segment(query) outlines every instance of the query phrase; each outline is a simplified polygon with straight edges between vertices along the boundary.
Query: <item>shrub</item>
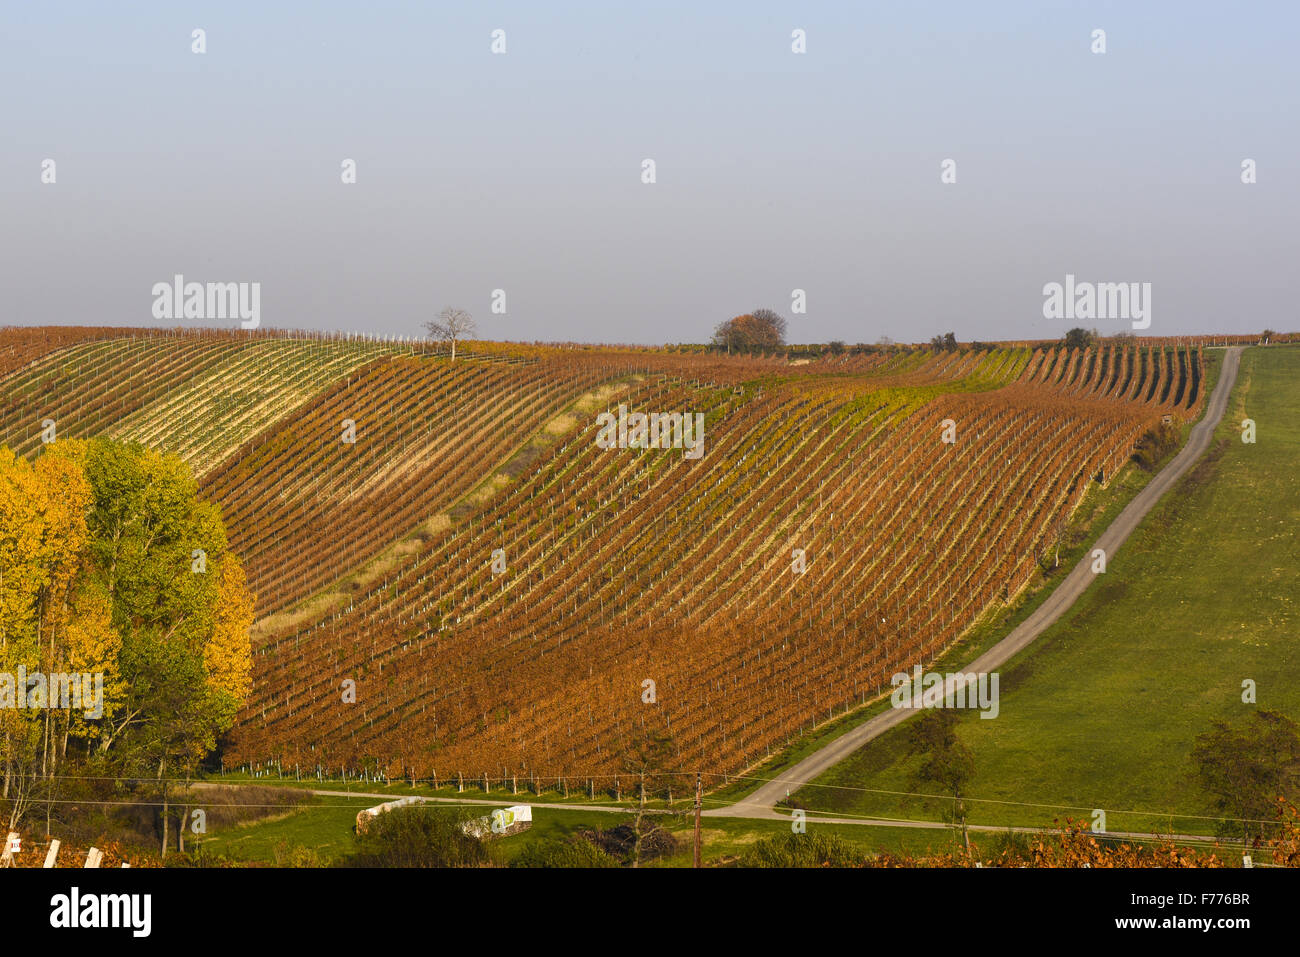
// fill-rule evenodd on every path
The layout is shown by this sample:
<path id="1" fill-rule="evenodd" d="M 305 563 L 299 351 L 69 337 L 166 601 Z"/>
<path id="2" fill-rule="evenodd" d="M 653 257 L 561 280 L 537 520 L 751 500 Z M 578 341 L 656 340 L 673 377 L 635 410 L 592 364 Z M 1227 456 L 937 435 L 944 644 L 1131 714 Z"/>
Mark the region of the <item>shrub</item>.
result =
<path id="1" fill-rule="evenodd" d="M 631 864 L 636 844 L 636 832 L 633 824 L 625 823 L 612 828 L 583 830 L 580 835 L 608 855 L 618 860 Z M 670 832 L 656 824 L 643 825 L 640 850 L 641 862 L 672 855 L 678 848 L 677 840 Z"/>
<path id="2" fill-rule="evenodd" d="M 826 834 L 792 834 L 763 838 L 741 856 L 739 866 L 760 868 L 819 867 L 861 867 L 866 856 L 861 849 L 836 835 Z"/>
<path id="3" fill-rule="evenodd" d="M 998 833 L 992 840 L 990 849 L 994 858 L 1000 858 L 1010 860 L 1023 860 L 1031 857 L 1033 842 L 1030 835 L 1009 828 L 1005 831 Z"/>
<path id="4" fill-rule="evenodd" d="M 1178 429 L 1171 425 L 1163 422 L 1145 433 L 1138 442 L 1132 455 L 1132 459 L 1139 467 L 1148 472 L 1153 471 L 1159 462 L 1178 446 L 1180 437 Z"/>
<path id="5" fill-rule="evenodd" d="M 390 811 L 375 817 L 356 839 L 355 851 L 344 860 L 343 867 L 474 867 L 494 863 L 495 856 L 485 842 L 465 832 L 462 826 L 475 817 L 466 808 L 409 807 Z"/>
<path id="6" fill-rule="evenodd" d="M 287 841 L 282 840 L 277 843 L 272 851 L 276 867 L 291 868 L 319 868 L 325 866 L 323 858 L 315 849 L 302 845 L 296 844 L 292 845 Z"/>
<path id="7" fill-rule="evenodd" d="M 581 837 L 569 837 L 536 843 L 529 846 L 510 863 L 510 867 L 527 868 L 604 868 L 619 867 L 619 861 Z"/>

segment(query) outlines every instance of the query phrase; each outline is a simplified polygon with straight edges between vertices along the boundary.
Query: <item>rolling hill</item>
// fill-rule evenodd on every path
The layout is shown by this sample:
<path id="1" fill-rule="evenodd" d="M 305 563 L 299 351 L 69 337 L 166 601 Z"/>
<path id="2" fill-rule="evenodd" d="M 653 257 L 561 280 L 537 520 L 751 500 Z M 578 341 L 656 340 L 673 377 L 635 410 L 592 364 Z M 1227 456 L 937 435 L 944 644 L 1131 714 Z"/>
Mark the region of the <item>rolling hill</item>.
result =
<path id="1" fill-rule="evenodd" d="M 0 331 L 0 443 L 35 456 L 50 420 L 61 438 L 103 434 L 174 451 L 193 467 L 205 496 L 218 504 L 257 598 L 252 696 L 225 746 L 224 761 L 378 769 L 393 775 L 588 778 L 627 770 L 646 741 L 662 739 L 668 768 L 738 772 L 816 723 L 873 698 L 895 673 L 932 660 L 992 605 L 1015 595 L 1092 484 L 1106 482 L 1161 418 L 1192 419 L 1203 402 L 1201 345 L 1139 340 L 1071 351 L 1050 344 L 950 351 L 909 348 L 854 350 L 795 365 L 784 356 L 730 357 L 696 351 L 476 344 L 454 362 L 430 344 L 268 333 L 14 329 Z M 703 415 L 703 455 L 672 448 L 601 448 L 599 415 L 626 412 Z"/>

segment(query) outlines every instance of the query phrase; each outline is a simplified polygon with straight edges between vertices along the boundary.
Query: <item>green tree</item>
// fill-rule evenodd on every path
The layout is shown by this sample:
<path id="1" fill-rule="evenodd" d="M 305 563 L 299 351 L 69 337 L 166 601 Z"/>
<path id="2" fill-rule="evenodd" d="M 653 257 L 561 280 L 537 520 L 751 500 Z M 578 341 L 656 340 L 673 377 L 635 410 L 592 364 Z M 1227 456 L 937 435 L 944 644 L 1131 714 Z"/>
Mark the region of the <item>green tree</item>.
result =
<path id="1" fill-rule="evenodd" d="M 969 847 L 965 809 L 962 797 L 966 785 L 975 773 L 973 754 L 956 734 L 957 713 L 951 709 L 935 708 L 926 711 L 910 728 L 909 754 L 922 756 L 923 760 L 915 775 L 918 781 L 938 785 L 953 798 L 949 818 L 961 831 L 964 843 Z"/>
<path id="2" fill-rule="evenodd" d="M 1276 814 L 1278 798 L 1294 802 L 1300 787 L 1300 725 L 1275 710 L 1259 709 L 1238 725 L 1216 720 L 1209 730 L 1198 736 L 1191 755 L 1201 784 L 1210 796 L 1212 810 L 1221 816 L 1219 834 L 1240 836 L 1244 845 L 1264 836 Z"/>
<path id="3" fill-rule="evenodd" d="M 640 867 L 642 846 L 645 833 L 644 820 L 646 816 L 647 776 L 651 778 L 651 786 L 661 776 L 674 751 L 671 735 L 648 729 L 632 738 L 623 750 L 622 761 L 624 770 L 638 777 L 638 805 L 634 817 L 634 840 L 631 856 L 631 867 Z"/>
<path id="4" fill-rule="evenodd" d="M 1062 345 L 1067 348 L 1076 349 L 1082 349 L 1090 347 L 1093 343 L 1095 337 L 1095 333 L 1081 327 L 1076 327 L 1067 331 L 1065 336 L 1062 341 Z"/>

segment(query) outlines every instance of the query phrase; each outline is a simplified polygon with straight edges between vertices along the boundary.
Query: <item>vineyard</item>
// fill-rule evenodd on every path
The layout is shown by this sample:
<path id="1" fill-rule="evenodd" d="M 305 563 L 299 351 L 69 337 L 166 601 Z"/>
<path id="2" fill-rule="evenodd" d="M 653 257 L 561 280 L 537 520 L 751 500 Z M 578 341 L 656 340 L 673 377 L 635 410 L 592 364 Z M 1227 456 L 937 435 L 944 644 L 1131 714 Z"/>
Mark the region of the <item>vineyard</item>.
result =
<path id="1" fill-rule="evenodd" d="M 0 330 L 0 443 L 35 456 L 51 420 L 60 438 L 104 434 L 174 451 L 192 465 L 205 496 L 219 505 L 257 601 L 252 696 L 224 752 L 225 763 L 277 761 L 306 768 L 374 767 L 394 775 L 583 777 L 627 768 L 627 751 L 652 735 L 668 741 L 674 767 L 738 772 L 818 722 L 877 696 L 894 673 L 931 661 L 990 607 L 1019 593 L 1092 484 L 1106 484 L 1161 418 L 1193 419 L 1204 401 L 1202 346 L 1142 340 L 1073 351 L 1050 345 L 969 350 L 885 349 L 799 360 L 621 348 L 476 345 L 453 363 L 431 345 L 340 337 L 63 330 Z M 704 454 L 694 461 L 676 449 L 598 447 L 596 415 L 618 409 L 704 414 Z M 355 681 L 355 704 L 340 693 Z"/>

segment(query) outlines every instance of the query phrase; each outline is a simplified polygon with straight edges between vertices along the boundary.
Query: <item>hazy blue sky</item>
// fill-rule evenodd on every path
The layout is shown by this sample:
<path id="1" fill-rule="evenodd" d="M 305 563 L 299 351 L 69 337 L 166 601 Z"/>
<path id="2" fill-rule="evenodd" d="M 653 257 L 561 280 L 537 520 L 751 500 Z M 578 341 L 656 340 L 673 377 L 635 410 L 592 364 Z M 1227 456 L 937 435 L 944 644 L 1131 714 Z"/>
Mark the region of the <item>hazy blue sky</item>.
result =
<path id="1" fill-rule="evenodd" d="M 0 10 L 0 323 L 153 324 L 151 286 L 181 272 L 188 280 L 261 282 L 262 324 L 409 334 L 445 304 L 470 309 L 483 337 L 638 342 L 703 341 L 717 321 L 760 305 L 788 314 L 791 341 L 921 340 L 952 328 L 961 339 L 1057 336 L 1072 322 L 1044 320 L 1042 286 L 1073 272 L 1080 280 L 1152 283 L 1152 335 L 1296 328 L 1300 155 L 1300 8 L 1291 3 L 562 3 L 5 3 Z M 807 315 L 789 315 L 792 289 L 807 290 Z M 492 289 L 506 290 L 508 315 L 489 314 Z M 1242 159 L 1258 162 L 1258 184 L 1241 184 Z M 940 183 L 940 162 L 956 159 L 957 183 Z M 1092 29 L 1106 30 L 1107 53 L 1090 53 Z M 358 162 L 357 184 L 340 182 L 345 157 Z M 206 29 L 207 53 L 191 53 L 192 29 Z M 506 30 L 507 54 L 492 55 L 490 33 Z M 40 183 L 43 159 L 56 160 L 57 183 Z M 656 160 L 657 183 L 641 183 L 642 159 Z M 807 54 L 791 53 L 793 29 L 806 30 Z M 1090 322 L 1111 333 L 1126 323 Z"/>

